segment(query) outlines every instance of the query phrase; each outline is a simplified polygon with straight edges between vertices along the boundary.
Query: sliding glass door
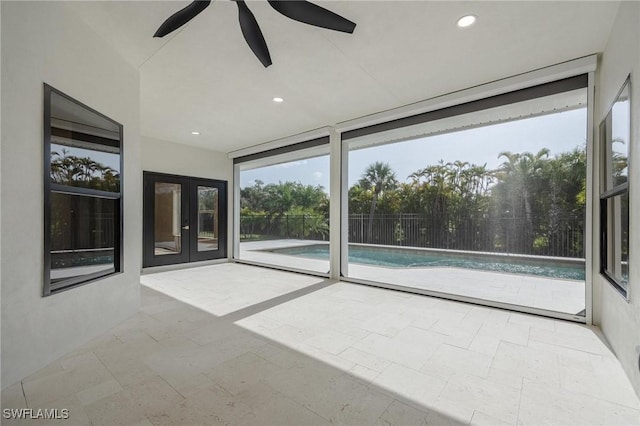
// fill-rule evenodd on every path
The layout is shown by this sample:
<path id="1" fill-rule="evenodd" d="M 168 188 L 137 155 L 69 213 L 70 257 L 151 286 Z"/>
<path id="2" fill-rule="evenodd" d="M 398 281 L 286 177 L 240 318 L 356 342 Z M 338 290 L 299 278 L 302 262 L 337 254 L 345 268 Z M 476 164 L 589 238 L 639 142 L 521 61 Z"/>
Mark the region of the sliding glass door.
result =
<path id="1" fill-rule="evenodd" d="M 488 99 L 406 120 L 406 125 L 393 123 L 343 134 L 343 144 L 347 144 L 348 178 L 348 261 L 341 272 L 353 281 L 388 284 L 396 287 L 489 302 L 496 305 L 563 315 L 577 319 L 585 316 L 585 223 L 587 148 L 587 100 L 586 75 L 506 95 L 502 99 Z"/>
<path id="2" fill-rule="evenodd" d="M 367 126 L 353 128 L 351 122 L 329 142 L 328 137 L 235 158 L 236 212 L 234 258 L 240 261 L 286 269 L 328 275 L 348 281 L 584 322 L 588 321 L 588 303 L 591 212 L 586 211 L 591 184 L 587 171 L 590 148 L 589 74 L 583 74 Z M 331 154 L 332 188 L 341 188 L 340 193 L 328 194 Z M 330 233 L 329 200 L 334 206 Z"/>
<path id="3" fill-rule="evenodd" d="M 237 260 L 285 269 L 310 272 L 325 275 L 329 273 L 329 153 L 328 138 L 322 138 L 284 152 L 267 153 L 257 156 L 235 159 L 236 175 L 239 179 L 239 199 L 236 205 L 239 211 L 236 218 L 238 222 L 236 242 L 239 246 L 236 256 Z"/>
<path id="4" fill-rule="evenodd" d="M 217 259 L 226 257 L 226 182 L 145 172 L 144 181 L 144 267 Z"/>

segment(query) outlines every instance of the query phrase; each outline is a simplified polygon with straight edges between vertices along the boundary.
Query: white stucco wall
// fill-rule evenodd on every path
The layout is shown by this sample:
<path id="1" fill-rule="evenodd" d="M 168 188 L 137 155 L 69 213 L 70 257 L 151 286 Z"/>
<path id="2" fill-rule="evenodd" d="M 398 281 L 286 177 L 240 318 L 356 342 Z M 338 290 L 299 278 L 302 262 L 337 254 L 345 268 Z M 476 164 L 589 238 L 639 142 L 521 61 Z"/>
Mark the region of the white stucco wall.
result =
<path id="1" fill-rule="evenodd" d="M 213 150 L 208 150 L 143 136 L 141 140 L 142 146 L 142 167 L 144 171 L 172 174 L 223 180 L 230 180 L 232 175 L 232 162 L 225 153 Z"/>
<path id="2" fill-rule="evenodd" d="M 638 360 L 640 353 L 640 2 L 622 2 L 611 35 L 601 59 L 596 86 L 596 101 L 595 122 L 596 128 L 603 119 L 628 75 L 631 74 L 632 84 L 631 103 L 632 129 L 629 160 L 630 216 L 629 302 L 625 301 L 615 289 L 599 275 L 599 261 L 594 261 L 594 298 L 599 300 L 594 305 L 594 319 L 601 327 L 603 332 L 622 364 L 636 391 L 640 396 L 640 374 Z"/>
<path id="3" fill-rule="evenodd" d="M 139 306 L 139 275 L 141 260 L 141 181 L 139 127 L 139 74 L 61 2 L 1 2 L 2 60 L 2 137 L 1 180 L 2 205 L 1 312 L 2 344 L 1 388 L 6 387 L 93 338 L 135 313 Z M 43 86 L 45 82 L 99 111 L 124 125 L 124 266 L 124 272 L 81 287 L 43 298 Z"/>
<path id="4" fill-rule="evenodd" d="M 145 171 L 211 179 L 223 180 L 228 182 L 227 192 L 228 196 L 228 209 L 227 216 L 228 220 L 227 231 L 227 258 L 232 256 L 232 230 L 233 184 L 232 180 L 233 174 L 233 162 L 226 154 L 218 151 L 198 148 L 148 137 L 142 136 L 141 140 L 142 152 L 142 169 Z M 202 138 L 207 136 L 201 135 L 196 137 Z"/>

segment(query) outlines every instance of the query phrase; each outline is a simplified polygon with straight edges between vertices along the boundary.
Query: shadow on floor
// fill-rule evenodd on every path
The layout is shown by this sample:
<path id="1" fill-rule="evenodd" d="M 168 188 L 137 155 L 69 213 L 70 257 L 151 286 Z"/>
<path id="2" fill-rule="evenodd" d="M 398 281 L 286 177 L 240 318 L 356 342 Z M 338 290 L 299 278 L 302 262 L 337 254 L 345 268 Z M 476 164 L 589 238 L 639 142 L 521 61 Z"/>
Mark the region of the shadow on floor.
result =
<path id="1" fill-rule="evenodd" d="M 48 408 L 69 409 L 70 418 L 59 422 L 66 425 L 152 424 L 157 425 L 278 425 L 327 424 L 366 425 L 435 424 L 462 425 L 470 422 L 473 411 L 461 413 L 457 418 L 438 406 L 437 395 L 446 382 L 438 378 L 416 393 L 422 395 L 421 400 L 412 399 L 375 384 L 351 371 L 357 364 L 325 354 L 331 362 L 317 359 L 233 323 L 330 286 L 335 282 L 327 280 L 219 317 L 142 286 L 142 306 L 138 314 L 99 338 L 73 352 L 3 392 L 3 408 Z M 30 422 L 3 419 L 2 425 L 25 424 Z"/>

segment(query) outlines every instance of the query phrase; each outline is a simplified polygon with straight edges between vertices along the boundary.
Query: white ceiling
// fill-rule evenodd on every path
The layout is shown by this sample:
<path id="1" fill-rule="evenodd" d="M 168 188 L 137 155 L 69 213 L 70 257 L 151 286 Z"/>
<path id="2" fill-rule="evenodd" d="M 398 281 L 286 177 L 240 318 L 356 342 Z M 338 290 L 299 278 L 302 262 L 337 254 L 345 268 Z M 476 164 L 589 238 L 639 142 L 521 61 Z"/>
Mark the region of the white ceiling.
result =
<path id="1" fill-rule="evenodd" d="M 170 15 L 186 5 L 189 1 L 70 2 L 69 6 L 141 72 L 141 127 L 143 135 L 226 152 L 352 119 L 601 51 L 605 45 L 618 8 L 618 2 L 584 2 L 400 1 L 326 1 L 317 3 L 357 23 L 356 31 L 351 35 L 316 28 L 290 20 L 276 12 L 264 1 L 247 2 L 261 26 L 274 64 L 265 70 L 244 41 L 238 24 L 237 7 L 233 1 L 218 0 L 184 27 L 163 39 L 151 38 L 157 27 Z M 478 23 L 466 29 L 456 28 L 456 19 L 468 13 L 478 15 Z M 271 100 L 277 95 L 286 101 L 278 105 Z M 201 132 L 200 136 L 190 135 L 193 130 Z"/>

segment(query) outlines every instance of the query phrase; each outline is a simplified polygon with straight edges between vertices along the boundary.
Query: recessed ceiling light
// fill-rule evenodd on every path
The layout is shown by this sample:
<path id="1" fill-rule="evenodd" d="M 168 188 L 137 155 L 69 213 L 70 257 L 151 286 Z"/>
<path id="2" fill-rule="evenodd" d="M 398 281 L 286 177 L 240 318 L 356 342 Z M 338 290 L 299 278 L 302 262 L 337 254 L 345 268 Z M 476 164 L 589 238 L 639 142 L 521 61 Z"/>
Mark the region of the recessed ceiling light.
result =
<path id="1" fill-rule="evenodd" d="M 461 17 L 457 22 L 458 27 L 464 28 L 472 25 L 476 22 L 477 18 L 476 16 L 472 15 L 468 15 Z"/>
<path id="2" fill-rule="evenodd" d="M 196 131 L 192 131 L 191 134 L 194 135 L 200 135 L 200 132 Z"/>
<path id="3" fill-rule="evenodd" d="M 281 103 L 285 100 L 283 98 L 279 97 L 275 97 L 274 96 L 273 101 L 277 103 Z"/>

